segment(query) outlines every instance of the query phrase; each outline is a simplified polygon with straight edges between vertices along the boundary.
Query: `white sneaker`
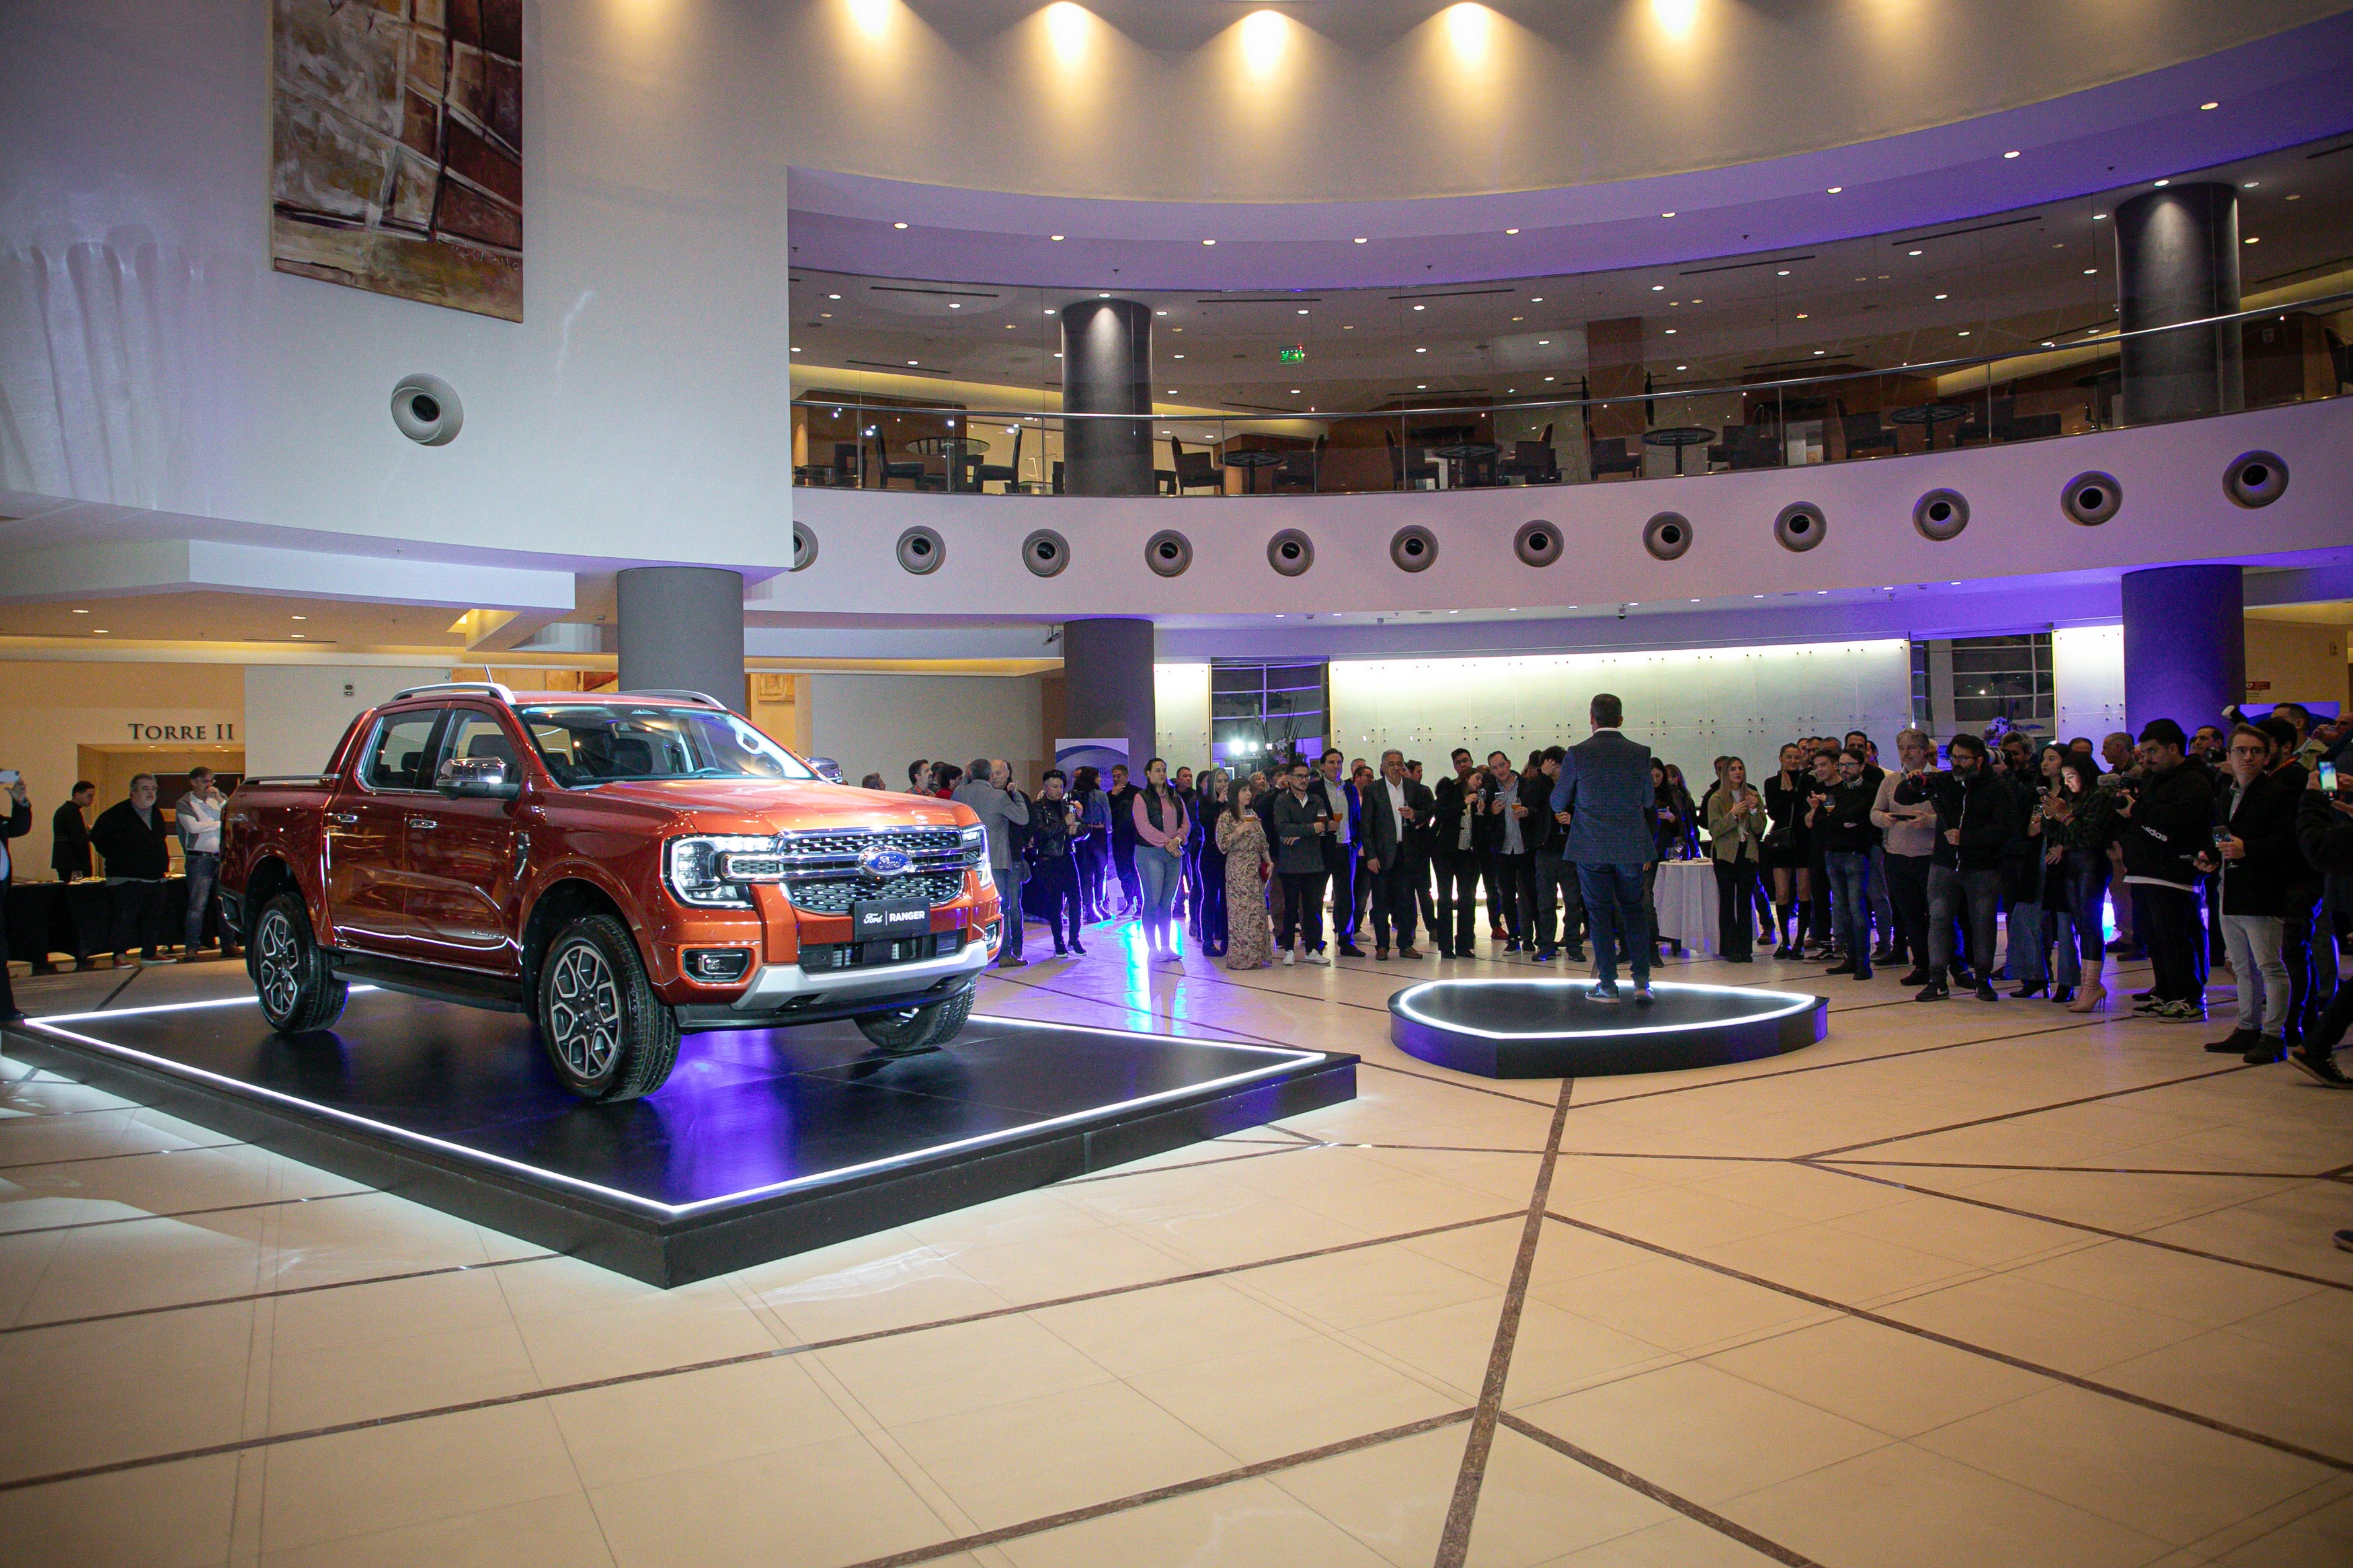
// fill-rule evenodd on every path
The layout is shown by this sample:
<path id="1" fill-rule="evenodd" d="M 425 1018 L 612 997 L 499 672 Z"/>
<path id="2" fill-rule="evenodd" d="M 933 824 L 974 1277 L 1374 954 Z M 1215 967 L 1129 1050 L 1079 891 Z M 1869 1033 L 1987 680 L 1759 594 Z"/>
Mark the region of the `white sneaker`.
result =
<path id="1" fill-rule="evenodd" d="M 1324 950 L 1310 951 L 1306 955 L 1306 962 L 1312 964 L 1329 966 L 1333 961 Z"/>
<path id="2" fill-rule="evenodd" d="M 1287 949 L 1282 952 L 1282 963 L 1284 967 L 1295 967 L 1298 961 L 1298 955 L 1295 950 Z"/>

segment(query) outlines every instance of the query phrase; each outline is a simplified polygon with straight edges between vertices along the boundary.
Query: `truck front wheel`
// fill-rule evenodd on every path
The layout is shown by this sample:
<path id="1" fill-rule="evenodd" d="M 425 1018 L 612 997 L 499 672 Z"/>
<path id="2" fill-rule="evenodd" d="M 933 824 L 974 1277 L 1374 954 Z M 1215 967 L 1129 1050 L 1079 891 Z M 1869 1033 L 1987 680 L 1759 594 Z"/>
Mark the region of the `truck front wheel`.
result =
<path id="1" fill-rule="evenodd" d="M 301 897 L 289 890 L 270 899 L 263 908 L 247 946 L 248 967 L 266 1018 L 274 1031 L 291 1035 L 328 1028 L 341 1016 L 347 1001 L 347 984 L 333 974 L 328 955 L 316 943 Z"/>
<path id="2" fill-rule="evenodd" d="M 856 1023 L 867 1038 L 887 1054 L 910 1055 L 944 1047 L 964 1026 L 974 1005 L 974 992 L 968 987 L 952 996 L 932 1004 L 858 1017 Z"/>
<path id="3" fill-rule="evenodd" d="M 591 1101 L 610 1102 L 636 1099 L 660 1088 L 674 1068 L 681 1040 L 676 1016 L 654 993 L 628 929 L 610 913 L 591 913 L 569 921 L 555 935 L 540 966 L 536 995 L 536 1019 L 548 1057 L 559 1079 L 571 1092 Z"/>

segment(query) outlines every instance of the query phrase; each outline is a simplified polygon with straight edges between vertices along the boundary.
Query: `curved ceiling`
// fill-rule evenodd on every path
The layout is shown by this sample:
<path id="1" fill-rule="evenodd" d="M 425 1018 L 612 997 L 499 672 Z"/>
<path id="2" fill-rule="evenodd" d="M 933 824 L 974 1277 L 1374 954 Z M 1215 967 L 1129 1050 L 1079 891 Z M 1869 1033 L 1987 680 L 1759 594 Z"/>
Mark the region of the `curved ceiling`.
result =
<path id="1" fill-rule="evenodd" d="M 1918 227 L 2172 175 L 2352 130 L 2353 8 L 2195 59 L 1930 127 L 1712 166 L 1711 115 L 1666 130 L 1647 163 L 1686 162 L 1683 170 L 1599 178 L 1610 163 L 1639 169 L 1644 159 L 1588 157 L 1577 175 L 1547 187 L 1383 200 L 1412 158 L 1387 137 L 1360 144 L 1326 200 L 1107 199 L 1133 180 L 1109 150 L 1098 150 L 1100 188 L 1086 195 L 1028 194 L 1012 169 L 1010 187 L 985 190 L 808 166 L 809 148 L 797 146 L 790 184 L 795 262 L 838 271 L 1042 285 L 1155 288 L 1330 288 L 1484 279 L 1644 266 Z M 2015 28 L 2000 52 L 2012 61 L 2030 56 L 2047 13 L 2083 8 L 1990 4 L 1963 8 L 1975 20 L 2005 15 Z M 1803 9 L 1853 19 L 1917 10 L 1922 31 L 1950 26 L 1897 0 L 1858 0 Z M 1873 127 L 1868 92 L 1841 89 L 1852 130 Z M 1176 142 L 1158 166 L 1184 165 L 1203 145 L 1199 136 Z M 2201 7 L 2206 16 L 2273 16 L 2287 6 Z M 1770 61 L 1740 61 L 1740 94 L 1753 92 Z M 1812 96 L 1797 79 L 1778 142 Z M 899 160 L 923 142 L 920 131 L 872 152 Z M 1422 111 L 1469 114 L 1461 104 L 1430 104 Z M 2177 22 L 2179 6 L 2136 8 Z M 1137 118 L 1156 100 L 1142 87 Z"/>

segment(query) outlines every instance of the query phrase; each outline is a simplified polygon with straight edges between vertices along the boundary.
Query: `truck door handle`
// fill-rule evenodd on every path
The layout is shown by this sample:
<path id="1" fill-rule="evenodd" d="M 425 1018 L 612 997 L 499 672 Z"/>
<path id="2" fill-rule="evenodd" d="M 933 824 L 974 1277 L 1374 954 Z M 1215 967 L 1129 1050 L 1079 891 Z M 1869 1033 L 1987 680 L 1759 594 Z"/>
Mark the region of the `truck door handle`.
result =
<path id="1" fill-rule="evenodd" d="M 357 824 L 360 819 L 356 814 L 340 813 L 328 813 L 325 819 L 331 823 L 346 826 Z"/>
<path id="2" fill-rule="evenodd" d="M 410 827 L 422 831 L 437 829 L 439 824 L 434 819 L 419 817 L 410 817 L 407 824 Z"/>

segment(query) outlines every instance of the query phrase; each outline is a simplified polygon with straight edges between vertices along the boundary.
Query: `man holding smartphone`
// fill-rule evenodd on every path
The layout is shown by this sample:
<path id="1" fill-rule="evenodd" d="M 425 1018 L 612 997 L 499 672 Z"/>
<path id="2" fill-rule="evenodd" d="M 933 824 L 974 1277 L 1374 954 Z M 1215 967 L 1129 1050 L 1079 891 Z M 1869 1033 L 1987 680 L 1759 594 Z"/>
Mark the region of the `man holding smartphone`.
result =
<path id="1" fill-rule="evenodd" d="M 2253 726 L 2241 724 L 2226 739 L 2226 783 L 2216 792 L 2211 847 L 2197 854 L 2197 869 L 2220 877 L 2220 924 L 2236 981 L 2236 1021 L 2232 1035 L 2205 1047 L 2211 1052 L 2239 1052 L 2250 1066 L 2282 1060 L 2292 992 L 2281 945 L 2292 876 L 2299 868 L 2295 835 L 2295 795 L 2270 768 L 2274 748 L 2271 737 Z"/>

